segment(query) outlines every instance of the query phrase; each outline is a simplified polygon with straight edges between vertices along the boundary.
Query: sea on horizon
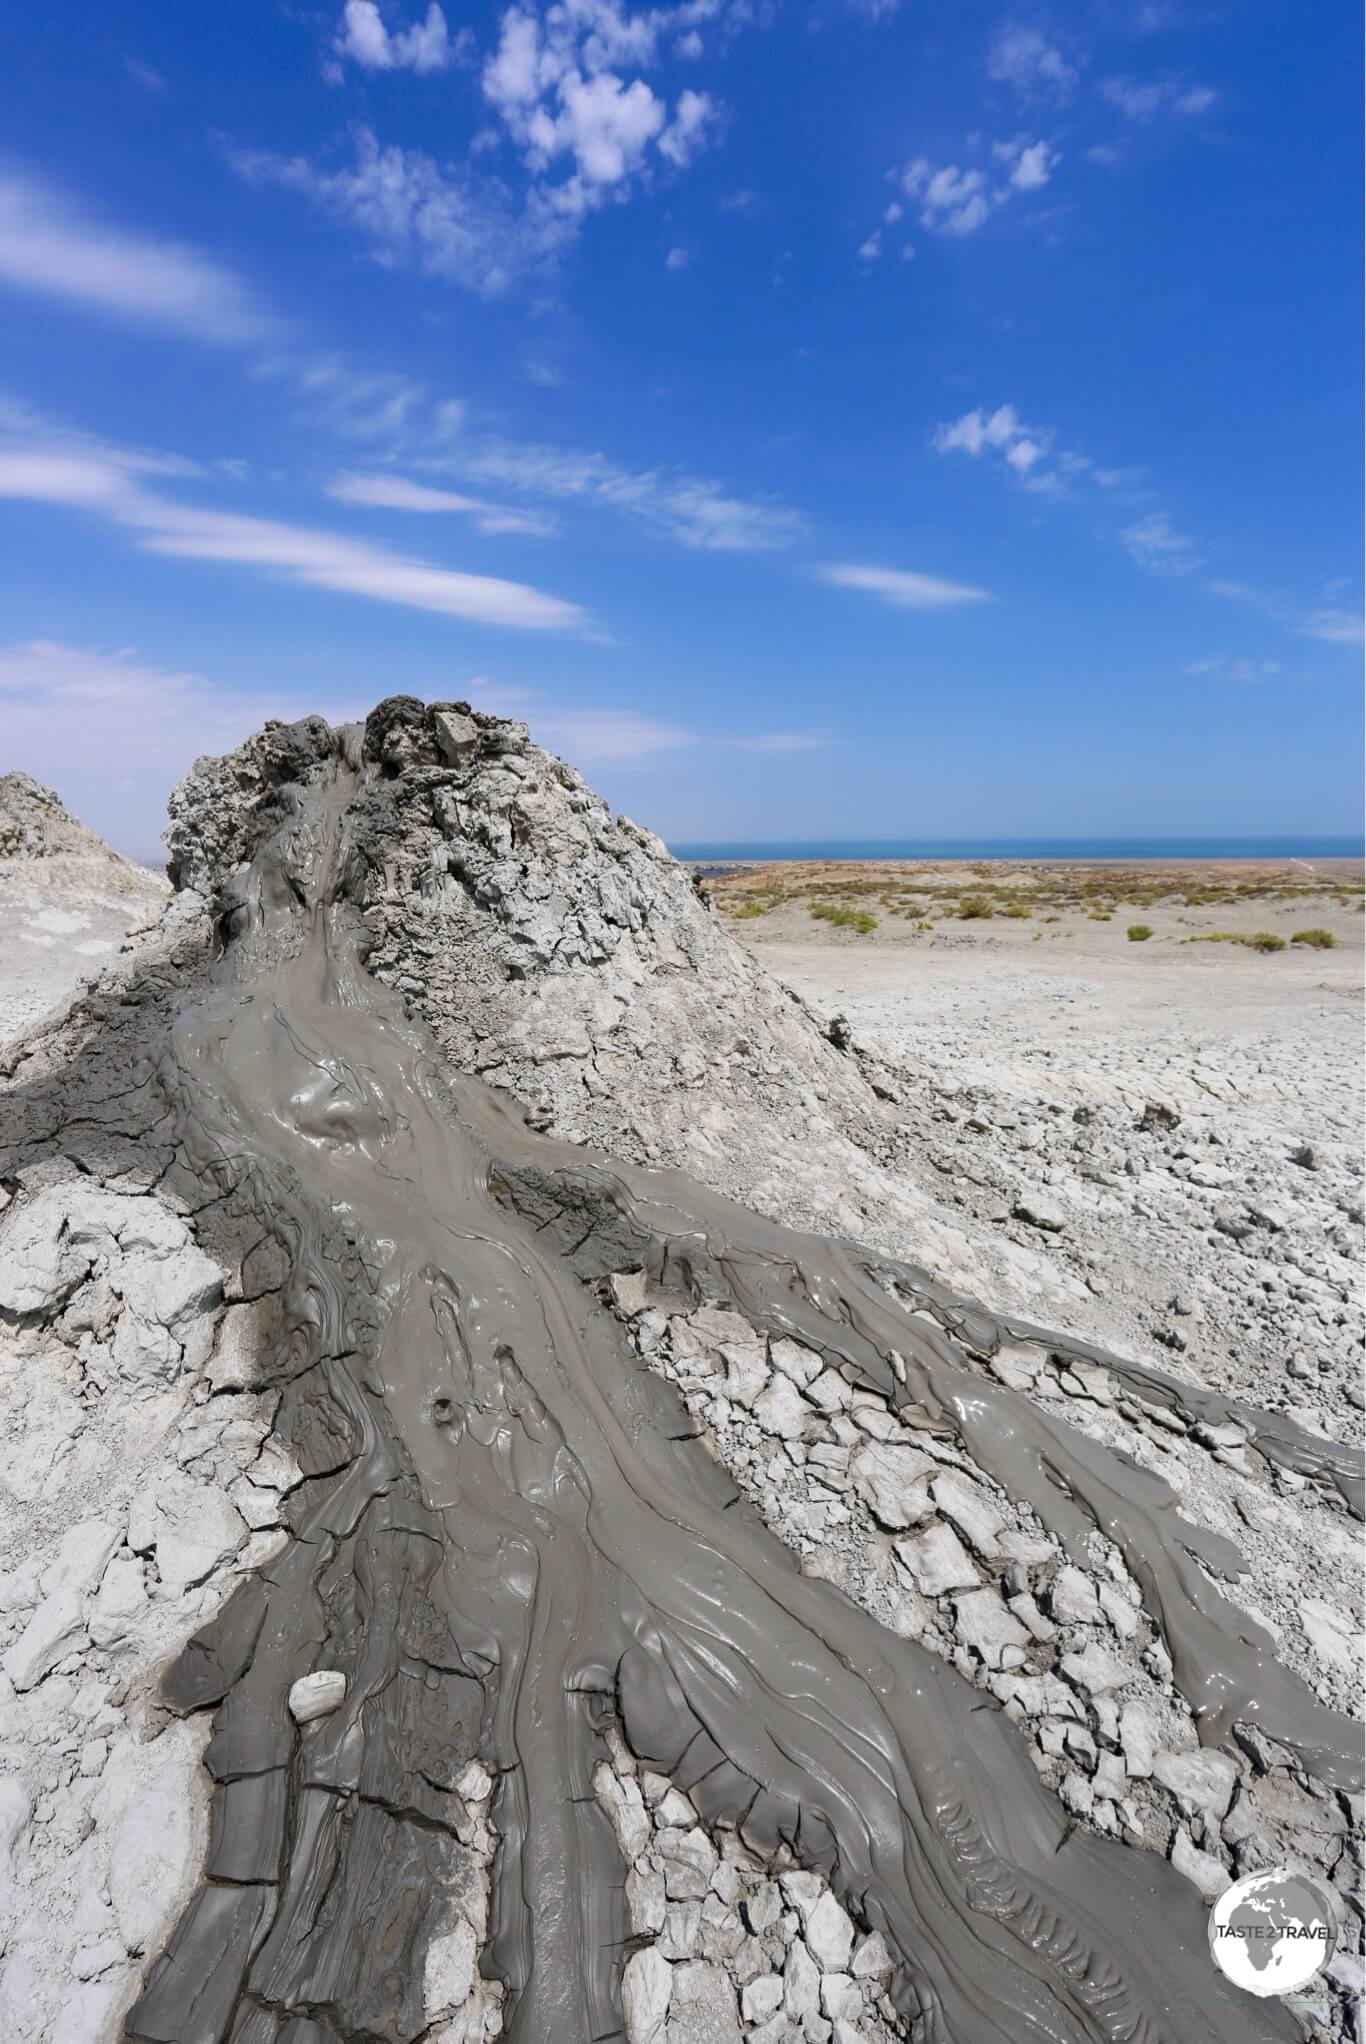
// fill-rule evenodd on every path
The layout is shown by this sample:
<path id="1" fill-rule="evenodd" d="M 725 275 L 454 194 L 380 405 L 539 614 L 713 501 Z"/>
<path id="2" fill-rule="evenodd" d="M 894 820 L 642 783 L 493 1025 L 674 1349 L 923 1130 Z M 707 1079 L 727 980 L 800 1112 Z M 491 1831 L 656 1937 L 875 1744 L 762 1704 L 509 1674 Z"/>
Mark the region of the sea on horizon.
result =
<path id="1" fill-rule="evenodd" d="M 668 849 L 678 860 L 692 864 L 725 861 L 894 861 L 898 860 L 971 861 L 1166 861 L 1359 858 L 1366 856 L 1366 838 L 1343 836 L 1115 838 L 904 839 L 857 841 L 725 842 L 669 842 Z"/>

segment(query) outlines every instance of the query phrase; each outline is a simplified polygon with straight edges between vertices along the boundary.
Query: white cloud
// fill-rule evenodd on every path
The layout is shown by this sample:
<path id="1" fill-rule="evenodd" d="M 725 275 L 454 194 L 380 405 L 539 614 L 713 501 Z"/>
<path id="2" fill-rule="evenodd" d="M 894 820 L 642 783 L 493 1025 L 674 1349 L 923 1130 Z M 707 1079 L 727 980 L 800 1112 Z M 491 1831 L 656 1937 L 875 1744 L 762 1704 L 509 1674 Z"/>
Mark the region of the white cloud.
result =
<path id="1" fill-rule="evenodd" d="M 1046 142 L 1020 138 L 993 146 L 992 157 L 1002 167 L 998 174 L 951 164 L 936 169 L 926 157 L 916 158 L 894 173 L 904 193 L 919 204 L 921 223 L 930 231 L 960 238 L 976 231 L 997 210 L 1018 194 L 1036 191 L 1048 183 L 1061 158 Z"/>
<path id="2" fill-rule="evenodd" d="M 1194 677 L 1208 675 L 1236 683 L 1250 683 L 1281 673 L 1281 663 L 1275 660 L 1257 660 L 1220 654 L 1188 663 L 1183 672 Z"/>
<path id="3" fill-rule="evenodd" d="M 770 732 L 727 741 L 738 749 L 770 753 L 784 753 L 801 752 L 825 748 L 831 743 L 830 733 L 821 731 Z"/>
<path id="4" fill-rule="evenodd" d="M 304 698 L 284 692 L 233 692 L 192 671 L 162 669 L 128 649 L 113 651 L 37 639 L 0 646 L 0 711 L 5 725 L 7 762 L 54 786 L 76 814 L 129 855 L 155 861 L 168 790 L 200 754 L 230 751 L 269 717 L 290 721 L 314 711 L 340 722 L 364 715 L 368 706 L 335 699 Z"/>
<path id="5" fill-rule="evenodd" d="M 1195 117 L 1207 111 L 1216 103 L 1218 95 L 1213 89 L 1203 86 L 1185 87 L 1170 79 L 1144 81 L 1125 76 L 1112 76 L 1101 80 L 1099 88 L 1102 97 L 1129 120 L 1138 123 L 1148 122 L 1161 114 L 1170 113 L 1183 117 Z"/>
<path id="6" fill-rule="evenodd" d="M 499 56 L 485 72 L 485 91 L 496 72 L 504 123 L 520 143 L 531 178 L 520 198 L 503 179 L 468 166 L 447 169 L 422 151 L 382 145 L 370 129 L 356 130 L 352 167 L 326 171 L 304 157 L 287 158 L 269 151 L 234 152 L 228 160 L 249 183 L 294 190 L 358 229 L 370 242 L 377 259 L 388 267 L 410 262 L 427 273 L 494 296 L 571 245 L 589 214 L 626 196 L 659 159 L 680 170 L 688 165 L 716 126 L 720 113 L 708 94 L 684 91 L 672 114 L 643 81 L 569 70 L 555 78 L 556 105 L 522 97 L 538 80 L 534 45 L 529 56 L 507 24 Z M 568 157 L 568 173 L 557 181 L 549 173 Z"/>
<path id="7" fill-rule="evenodd" d="M 988 592 L 920 573 L 862 564 L 831 563 L 821 565 L 816 571 L 821 579 L 835 586 L 865 591 L 896 607 L 918 609 L 951 607 L 989 599 Z"/>
<path id="8" fill-rule="evenodd" d="M 688 31 L 678 39 L 675 45 L 676 54 L 688 60 L 698 60 L 703 54 L 703 41 L 696 29 Z"/>
<path id="9" fill-rule="evenodd" d="M 130 77 L 147 91 L 159 95 L 164 95 L 168 90 L 167 80 L 150 66 L 134 56 L 126 55 L 123 60 L 125 70 Z"/>
<path id="10" fill-rule="evenodd" d="M 870 263 L 879 259 L 882 253 L 882 235 L 880 229 L 875 229 L 860 246 L 858 254 L 862 261 Z"/>
<path id="11" fill-rule="evenodd" d="M 1175 529 L 1168 513 L 1159 511 L 1148 515 L 1125 528 L 1120 534 L 1120 540 L 1138 566 L 1150 572 L 1178 575 L 1188 573 L 1199 565 L 1202 558 L 1197 541 Z"/>
<path id="12" fill-rule="evenodd" d="M 779 503 L 738 499 L 713 481 L 684 474 L 626 470 L 600 454 L 562 450 L 547 446 L 494 443 L 466 457 L 455 457 L 441 466 L 458 467 L 460 472 L 534 497 L 579 500 L 600 504 L 636 518 L 688 546 L 702 550 L 743 552 L 767 550 L 789 544 L 803 529 L 799 515 Z"/>
<path id="13" fill-rule="evenodd" d="M 669 250 L 665 259 L 666 268 L 673 271 L 681 271 L 689 266 L 690 258 L 689 252 L 681 247 L 674 247 Z"/>
<path id="14" fill-rule="evenodd" d="M 88 216 L 45 186 L 19 175 L 0 174 L 0 280 L 18 289 L 66 301 L 135 325 L 166 329 L 224 345 L 239 345 L 264 339 L 274 325 L 243 280 L 191 248 L 111 227 Z"/>
<path id="15" fill-rule="evenodd" d="M 660 137 L 660 151 L 677 167 L 686 167 L 705 144 L 706 139 L 716 126 L 720 111 L 709 94 L 686 90 L 680 95 L 673 120 Z"/>
<path id="16" fill-rule="evenodd" d="M 589 709 L 554 710 L 541 717 L 531 714 L 533 737 L 575 760 L 589 761 L 638 759 L 698 742 L 693 732 L 628 711 Z"/>
<path id="17" fill-rule="evenodd" d="M 1021 149 L 1013 165 L 1010 182 L 1017 191 L 1027 191 L 1040 188 L 1048 182 L 1057 159 L 1046 143 L 1041 141 Z"/>
<path id="18" fill-rule="evenodd" d="M 990 411 L 978 407 L 935 429 L 931 444 L 941 453 L 963 452 L 974 459 L 983 455 L 1000 459 L 1007 473 L 1022 487 L 1033 494 L 1058 498 L 1066 495 L 1072 483 L 1085 474 L 1094 476 L 1093 464 L 1087 455 L 1056 446 L 1054 431 L 1024 422 L 1013 405 L 1005 404 Z"/>
<path id="19" fill-rule="evenodd" d="M 1069 96 L 1078 81 L 1078 69 L 1037 27 L 1006 21 L 996 31 L 989 50 L 987 66 L 989 76 L 996 82 L 1009 84 L 1025 98 L 1049 94 L 1061 99 Z"/>
<path id="20" fill-rule="evenodd" d="M 0 453 L 0 498 L 46 503 L 94 513 L 136 534 L 140 547 L 167 556 L 223 562 L 266 569 L 292 582 L 490 624 L 529 629 L 570 629 L 587 623 L 581 608 L 524 584 L 443 568 L 363 540 L 267 519 L 182 504 L 145 488 L 128 464 L 32 443 Z"/>
<path id="21" fill-rule="evenodd" d="M 395 32 L 390 32 L 374 0 L 346 0 L 342 23 L 334 46 L 338 55 L 366 68 L 379 70 L 410 69 L 421 74 L 445 70 L 468 53 L 473 41 L 468 29 L 452 39 L 441 7 L 432 0 L 422 21 Z"/>
<path id="22" fill-rule="evenodd" d="M 1311 614 L 1299 627 L 1301 634 L 1329 643 L 1346 644 L 1361 644 L 1366 636 L 1366 627 L 1360 614 L 1340 609 L 1322 609 Z"/>
<path id="23" fill-rule="evenodd" d="M 567 181 L 542 192 L 552 212 L 575 218 L 603 201 L 604 189 L 621 185 L 645 171 L 652 149 L 676 168 L 686 168 L 716 125 L 719 109 L 707 93 L 685 88 L 672 110 L 639 75 L 626 81 L 621 72 L 653 66 L 661 29 L 714 12 L 709 3 L 627 17 L 612 0 L 573 0 L 538 14 L 531 6 L 513 5 L 502 16 L 498 49 L 485 65 L 482 80 L 484 95 L 537 178 L 564 155 L 572 159 Z"/>
<path id="24" fill-rule="evenodd" d="M 1025 428 L 1013 405 L 1005 404 L 990 412 L 977 408 L 936 429 L 932 442 L 939 452 L 961 451 L 975 457 L 987 449 L 1001 451 L 1009 461 L 1011 448 L 1022 443 L 1036 450 L 1022 464 L 1027 467 L 1036 456 L 1040 443 L 1048 437 L 1035 428 Z"/>
<path id="25" fill-rule="evenodd" d="M 327 484 L 327 494 L 336 501 L 355 506 L 428 514 L 468 513 L 479 530 L 489 534 L 528 534 L 543 536 L 554 529 L 551 522 L 539 514 L 511 508 L 422 484 L 398 475 L 353 474 L 344 472 Z"/>

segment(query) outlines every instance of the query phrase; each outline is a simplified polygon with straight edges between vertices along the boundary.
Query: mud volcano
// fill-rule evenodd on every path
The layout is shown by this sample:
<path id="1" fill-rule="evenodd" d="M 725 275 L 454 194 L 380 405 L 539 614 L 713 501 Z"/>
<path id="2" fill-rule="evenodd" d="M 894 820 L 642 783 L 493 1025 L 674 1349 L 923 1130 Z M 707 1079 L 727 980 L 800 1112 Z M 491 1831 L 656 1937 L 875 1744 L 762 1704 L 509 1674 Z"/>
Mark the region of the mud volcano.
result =
<path id="1" fill-rule="evenodd" d="M 275 726 L 177 791 L 170 840 L 180 902 L 158 947 L 90 995 L 17 1068 L 4 1106 L 11 1231 L 53 1183 L 155 1194 L 226 1274 L 226 1307 L 298 1476 L 284 1503 L 288 1536 L 181 1649 L 161 1680 L 169 1713 L 211 1717 L 212 1830 L 202 1879 L 122 2022 L 139 2044 L 468 2044 L 501 2031 L 521 2044 L 892 2037 L 956 2044 L 1288 2040 L 1333 2022 L 1240 1996 L 1210 1966 L 1200 1885 L 1083 1798 L 1059 1801 L 1030 1755 L 1030 1709 L 1050 1683 L 1048 1717 L 1123 1779 L 1124 1639 L 1149 1655 L 1189 1733 L 1169 1786 L 1188 1851 L 1217 1868 L 1217 1800 L 1256 1812 L 1272 1778 L 1317 1815 L 1297 1847 L 1332 1877 L 1359 1768 L 1359 1735 L 1278 1658 L 1269 1635 L 1217 1585 L 1243 1566 L 1230 1538 L 1183 1516 L 1162 1480 L 1024 1388 L 1044 1368 L 1107 1380 L 1115 1399 L 1238 1444 L 1246 1469 L 1339 1517 L 1358 1490 L 1357 1458 L 1288 1422 L 977 1307 L 885 1250 L 784 1228 L 675 1169 L 649 1169 L 726 1095 L 707 1079 L 708 1037 L 738 1007 L 762 1080 L 794 1103 L 789 1135 L 764 1134 L 772 1170 L 808 1142 L 816 1178 L 847 1152 L 873 1181 L 879 1078 L 746 963 L 668 856 L 499 719 L 392 698 L 359 727 Z M 961 1623 L 953 1652 L 878 1619 L 764 1522 L 762 1466 L 837 1470 L 851 1511 Z M 1068 1598 L 1113 1604 L 1114 1648 L 1059 1654 Z M 735 1479 L 716 1446 L 722 1395 L 764 1442 Z M 319 1670 L 345 1678 L 337 1707 L 297 1723 L 290 1691 Z M 621 1137 L 608 1155 L 553 1131 L 593 1117 Z M 9 1306 L 29 1328 L 55 1310 L 53 1286 Z M 584 1078 L 618 1057 L 622 1087 Z"/>

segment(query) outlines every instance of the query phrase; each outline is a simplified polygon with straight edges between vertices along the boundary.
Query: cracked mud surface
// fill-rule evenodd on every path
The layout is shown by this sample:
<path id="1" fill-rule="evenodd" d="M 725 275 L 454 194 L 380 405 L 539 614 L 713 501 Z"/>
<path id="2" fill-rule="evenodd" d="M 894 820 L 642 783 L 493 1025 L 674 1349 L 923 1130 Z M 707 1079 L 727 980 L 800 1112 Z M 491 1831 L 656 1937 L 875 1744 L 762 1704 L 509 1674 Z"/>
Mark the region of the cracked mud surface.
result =
<path id="1" fill-rule="evenodd" d="M 1066 1374 L 1186 1428 L 1222 1429 L 1266 1487 L 1289 1480 L 1334 1525 L 1359 1497 L 1359 1459 L 1283 1416 L 1123 1363 L 966 1304 L 920 1269 L 754 1215 L 680 1171 L 653 1171 L 543 1132 L 569 1095 L 541 1104 L 541 1127 L 460 1067 L 449 996 L 415 1011 L 431 988 L 371 973 L 390 947 L 406 894 L 384 871 L 406 805 L 420 804 L 458 854 L 456 917 L 492 903 L 519 971 L 489 972 L 469 1004 L 488 1040 L 525 988 L 524 1017 L 548 982 L 526 969 L 567 917 L 498 914 L 519 856 L 515 818 L 490 854 L 456 809 L 481 774 L 549 772 L 512 726 L 389 702 L 364 730 L 331 734 L 318 720 L 267 734 L 217 769 L 234 798 L 183 788 L 173 833 L 181 885 L 213 893 L 217 938 L 190 898 L 157 953 L 79 1005 L 15 1070 L 1 1161 L 15 1205 L 0 1252 L 43 1196 L 44 1173 L 155 1197 L 184 1216 L 292 1464 L 280 1511 L 288 1535 L 207 1619 L 169 1667 L 164 1698 L 185 1719 L 214 1712 L 204 1762 L 214 1787 L 207 1861 L 165 1952 L 150 1965 L 125 2034 L 136 2040 L 359 2044 L 359 2040 L 854 2038 L 864 2000 L 842 1984 L 857 1936 L 884 2034 L 993 2044 L 993 2039 L 1289 2039 L 1339 2017 L 1249 2003 L 1211 1968 L 1195 1873 L 1107 1835 L 1053 1793 L 992 1676 L 1072 1691 L 1105 1740 L 1106 1712 L 1092 1708 L 1130 1678 L 1096 1640 L 1051 1663 L 1021 1617 L 1030 1567 L 1060 1623 L 1085 1606 L 1099 1542 L 1117 1559 L 1108 1573 L 1184 1706 L 1188 1788 L 1200 1773 L 1298 1783 L 1340 1848 L 1359 1736 L 1277 1656 L 1270 1635 L 1223 1588 L 1241 1560 L 1229 1535 L 1179 1511 L 1171 1488 L 1031 1388 L 1058 1357 Z M 661 1364 L 661 1326 L 709 1328 L 732 1399 L 800 1467 L 839 1471 L 840 1421 L 892 1460 L 845 1459 L 873 1526 L 917 1528 L 908 1564 L 927 1600 L 956 1524 L 979 1558 L 954 1596 L 961 1661 L 930 1621 L 893 1628 L 845 1585 L 799 1564 L 775 1529 L 774 1483 L 743 1463 L 715 1393 L 702 1414 Z M 751 1040 L 837 1138 L 875 1129 L 877 1109 L 806 1020 L 755 975 Z M 619 1810 L 640 1770 L 686 1801 L 663 1822 L 664 1918 L 632 1881 Z M 583 982 L 573 974 L 633 939 L 630 858 L 601 917 L 584 919 L 555 1004 L 562 1033 Z M 745 1981 L 721 1963 L 743 1951 L 762 1885 L 790 1902 L 795 1926 Z M 706 912 L 679 895 L 668 965 L 690 998 L 711 961 Z M 22 1335 L 36 1337 L 82 1283 L 64 1269 L 6 1307 Z M 699 1954 L 703 1897 L 670 1896 L 668 1833 L 700 1841 L 684 1876 L 702 1877 L 718 1947 Z M 317 1670 L 345 1678 L 327 1714 L 295 1721 L 295 1684 Z M 638 1037 L 634 1063 L 649 1076 L 661 1033 Z M 785 1069 L 775 1047 L 785 1027 L 807 1062 Z M 1203 1785 L 1190 1820 L 1218 1846 Z M 680 1335 L 668 1355 L 709 1353 L 705 1338 Z M 699 1922 L 669 1920 L 668 1906 L 699 1902 Z M 658 1113 L 678 1112 L 660 1066 Z"/>

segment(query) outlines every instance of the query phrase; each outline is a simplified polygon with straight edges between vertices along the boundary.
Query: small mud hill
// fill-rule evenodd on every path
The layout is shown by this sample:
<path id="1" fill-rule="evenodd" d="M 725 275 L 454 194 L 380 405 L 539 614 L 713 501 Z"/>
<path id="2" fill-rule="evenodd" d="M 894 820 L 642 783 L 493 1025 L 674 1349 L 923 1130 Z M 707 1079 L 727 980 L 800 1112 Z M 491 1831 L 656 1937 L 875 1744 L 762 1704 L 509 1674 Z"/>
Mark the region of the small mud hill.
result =
<path id="1" fill-rule="evenodd" d="M 531 741 L 526 726 L 454 703 L 429 705 L 402 696 L 382 701 L 362 727 L 335 734 L 320 718 L 267 727 L 226 758 L 201 760 L 173 794 L 168 834 L 172 879 L 237 915 L 236 878 L 291 799 L 288 788 L 320 778 L 341 744 L 384 770 L 360 798 L 356 835 L 368 862 L 362 905 L 373 939 L 367 966 L 429 1024 L 456 1065 L 517 1096 L 538 1129 L 633 1161 L 697 1171 L 714 1188 L 784 1220 L 919 1253 L 949 1282 L 1006 1285 L 1020 1306 L 1054 1313 L 1083 1294 L 1037 1257 L 984 1231 L 970 1242 L 905 1172 L 904 1118 L 916 1105 L 901 1098 L 896 1078 L 756 964 L 656 836 L 610 809 L 574 769 Z"/>
<path id="2" fill-rule="evenodd" d="M 67 811 L 57 794 L 27 774 L 16 771 L 0 776 L 0 859 L 79 856 L 126 868 L 131 864 Z"/>
<path id="3" fill-rule="evenodd" d="M 158 919 L 168 894 L 165 879 L 119 854 L 68 812 L 55 792 L 23 772 L 0 775 L 0 956 L 5 964 L 0 980 L 0 1041 L 27 1027 L 71 992 L 82 975 L 118 950 L 130 935 Z"/>

